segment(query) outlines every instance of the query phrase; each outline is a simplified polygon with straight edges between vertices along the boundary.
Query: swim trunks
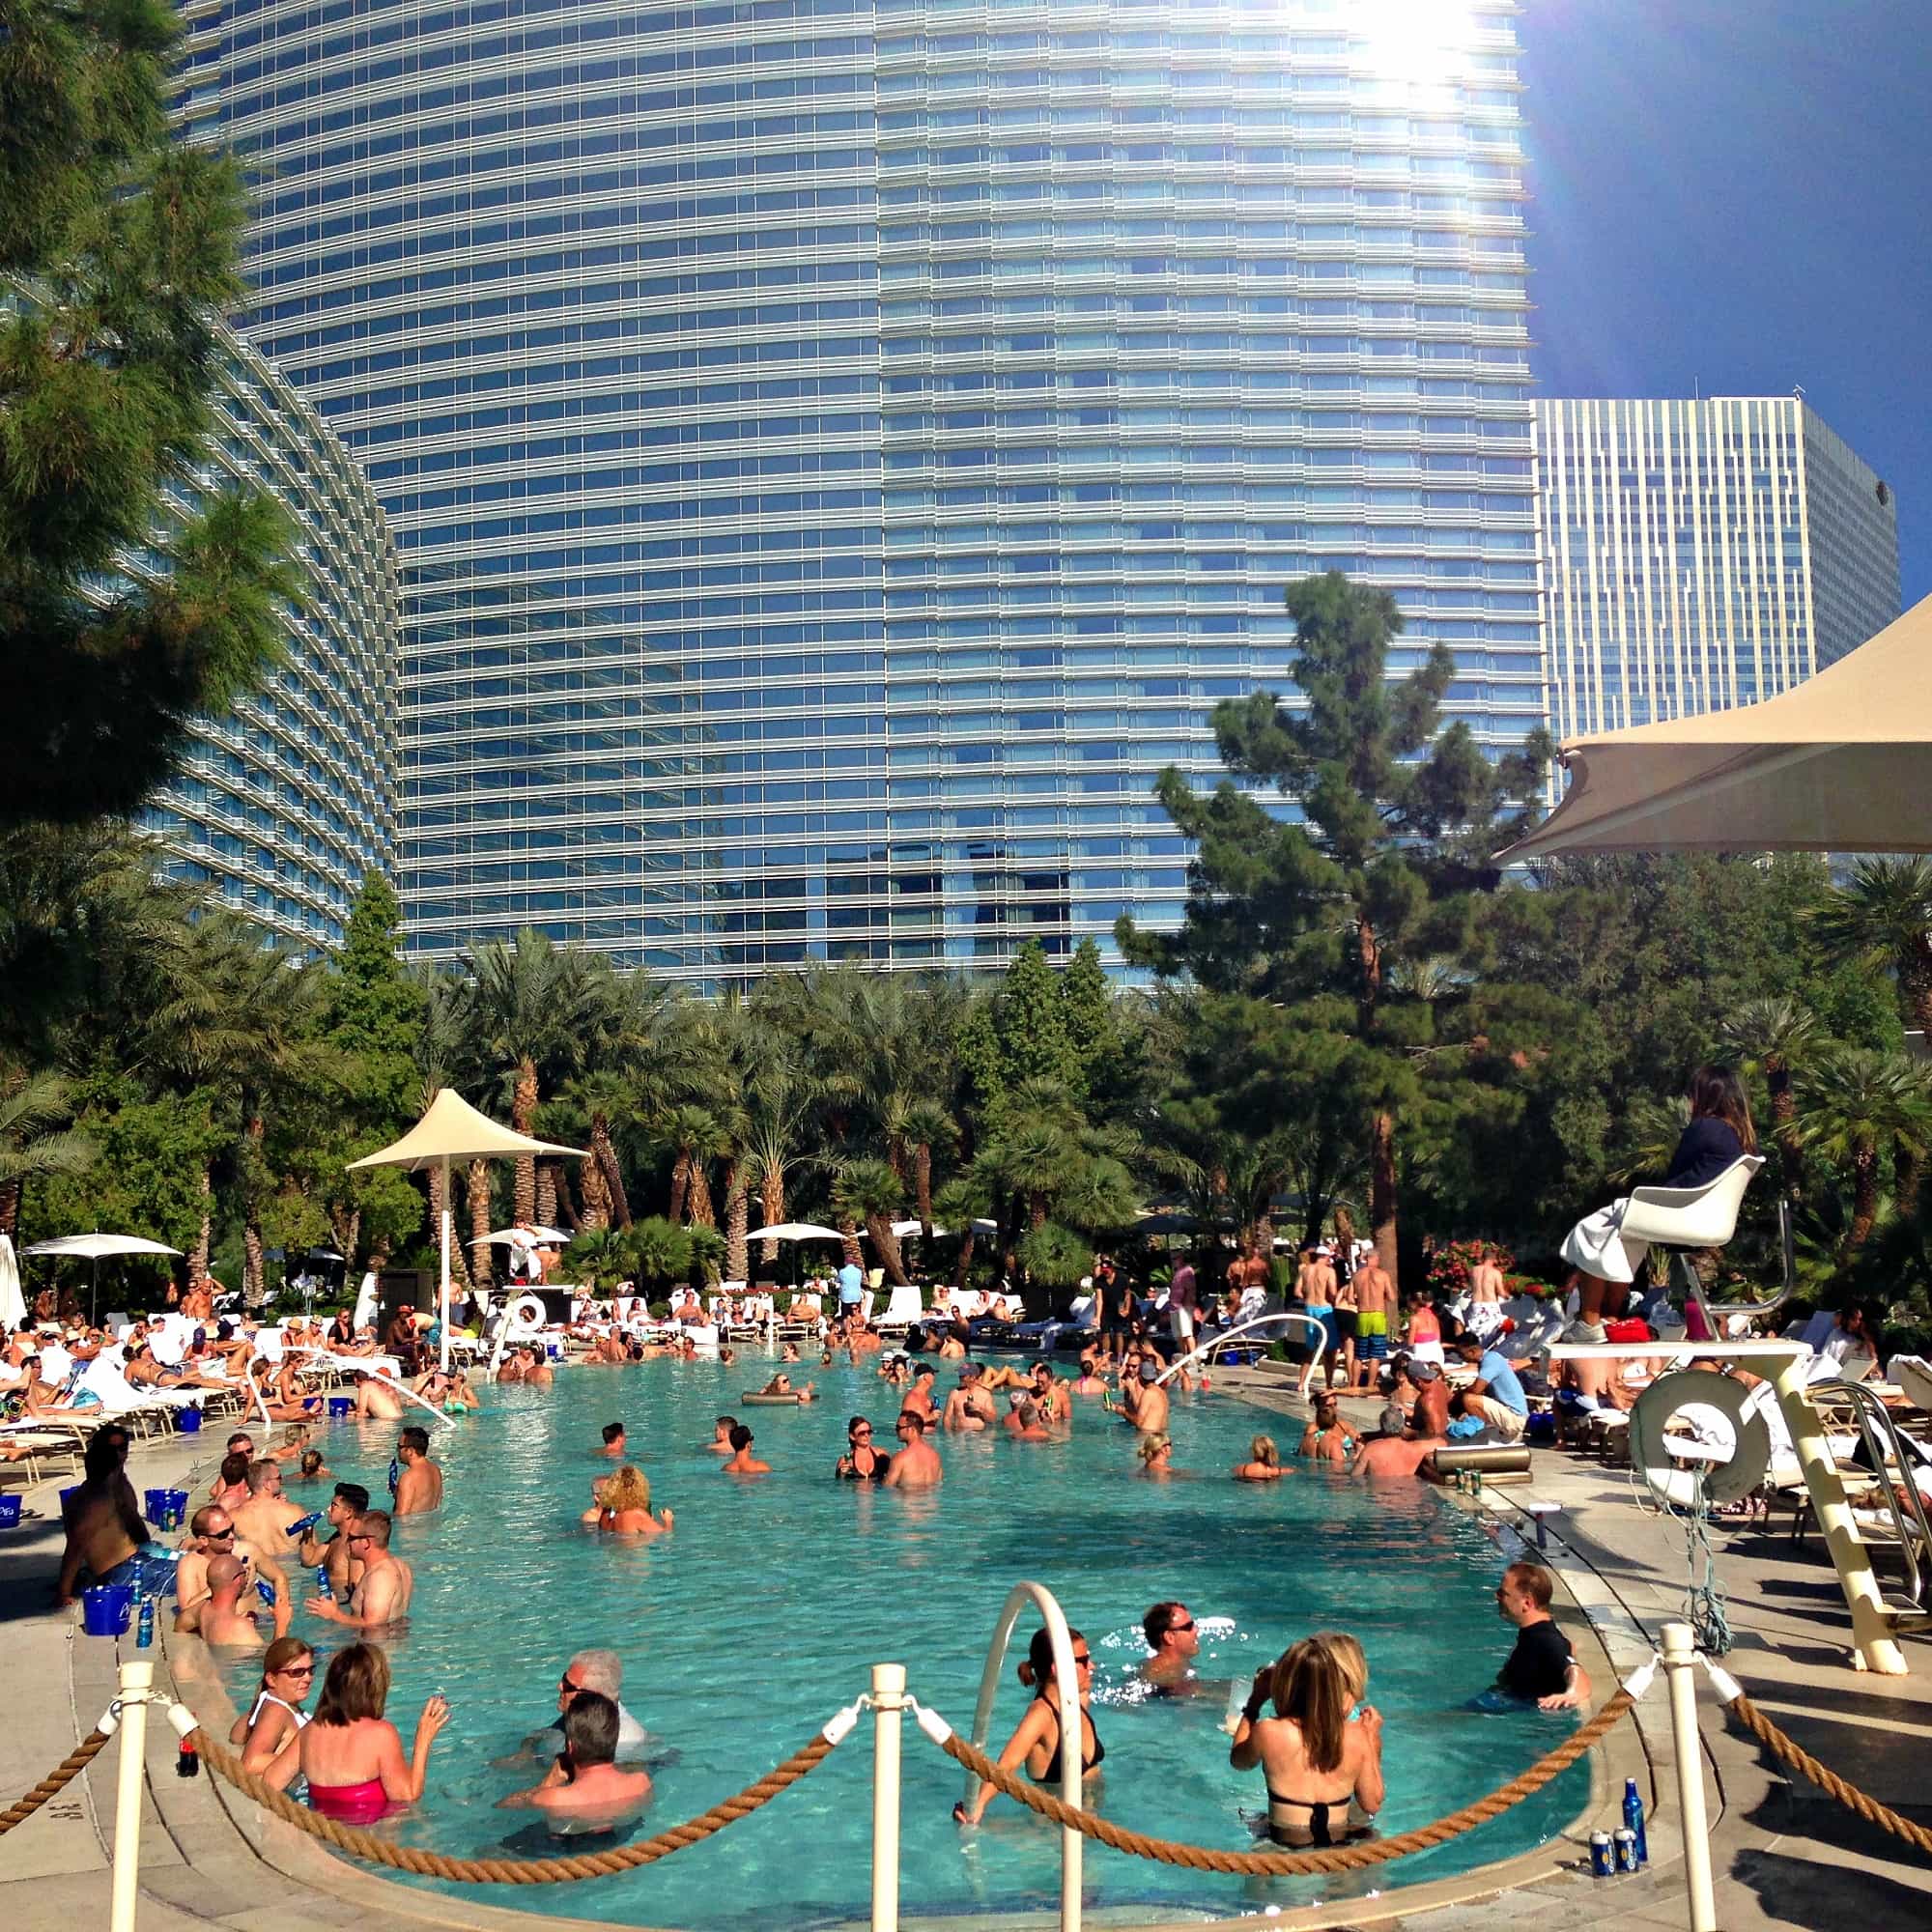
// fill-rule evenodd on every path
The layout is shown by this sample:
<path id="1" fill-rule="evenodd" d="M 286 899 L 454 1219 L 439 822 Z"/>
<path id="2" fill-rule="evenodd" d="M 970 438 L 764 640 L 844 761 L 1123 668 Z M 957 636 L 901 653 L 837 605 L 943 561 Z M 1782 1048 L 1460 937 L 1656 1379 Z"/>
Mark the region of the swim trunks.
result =
<path id="1" fill-rule="evenodd" d="M 1388 1317 L 1384 1311 L 1359 1311 L 1356 1318 L 1357 1355 L 1369 1360 L 1386 1359 L 1388 1351 Z"/>

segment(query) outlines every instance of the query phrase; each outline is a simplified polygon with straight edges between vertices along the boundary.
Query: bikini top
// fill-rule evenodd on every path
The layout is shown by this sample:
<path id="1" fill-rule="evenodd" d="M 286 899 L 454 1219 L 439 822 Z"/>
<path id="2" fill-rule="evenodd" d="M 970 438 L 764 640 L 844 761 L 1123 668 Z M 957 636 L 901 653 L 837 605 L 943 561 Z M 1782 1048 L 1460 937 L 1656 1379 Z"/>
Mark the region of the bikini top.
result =
<path id="1" fill-rule="evenodd" d="M 311 1722 L 310 1715 L 300 1710 L 264 1689 L 259 1693 L 247 1720 L 251 1728 L 260 1717 L 266 1704 L 274 1704 L 285 1710 L 295 1720 L 298 1730 Z"/>
<path id="2" fill-rule="evenodd" d="M 1054 1747 L 1048 1762 L 1037 1781 L 1042 1785 L 1049 1786 L 1059 1782 L 1063 1773 L 1060 1730 L 1057 1704 L 1042 1693 L 1036 1693 L 1036 1701 L 1045 1704 L 1053 1715 L 1056 1731 Z M 1082 1776 L 1097 1769 L 1104 1760 L 1105 1749 L 1095 1725 L 1094 1729 L 1094 1754 L 1092 1760 L 1082 1759 Z M 1092 1720 L 1088 1717 L 1083 1722 L 1083 1731 Z"/>

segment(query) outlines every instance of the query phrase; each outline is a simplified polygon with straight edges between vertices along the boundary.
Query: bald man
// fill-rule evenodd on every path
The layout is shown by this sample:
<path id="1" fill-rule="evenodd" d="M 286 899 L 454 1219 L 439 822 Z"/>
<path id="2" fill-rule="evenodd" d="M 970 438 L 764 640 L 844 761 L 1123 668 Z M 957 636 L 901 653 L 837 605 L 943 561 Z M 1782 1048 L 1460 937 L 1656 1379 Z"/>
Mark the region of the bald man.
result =
<path id="1" fill-rule="evenodd" d="M 223 1648 L 260 1649 L 268 1642 L 259 1626 L 256 1608 L 244 1600 L 244 1593 L 253 1594 L 249 1569 L 234 1556 L 219 1553 L 209 1560 L 207 1577 L 210 1596 L 201 1608 L 200 1631 L 205 1642 Z M 278 1598 L 272 1620 L 274 1636 L 286 1634 L 290 1615 L 286 1603 Z"/>

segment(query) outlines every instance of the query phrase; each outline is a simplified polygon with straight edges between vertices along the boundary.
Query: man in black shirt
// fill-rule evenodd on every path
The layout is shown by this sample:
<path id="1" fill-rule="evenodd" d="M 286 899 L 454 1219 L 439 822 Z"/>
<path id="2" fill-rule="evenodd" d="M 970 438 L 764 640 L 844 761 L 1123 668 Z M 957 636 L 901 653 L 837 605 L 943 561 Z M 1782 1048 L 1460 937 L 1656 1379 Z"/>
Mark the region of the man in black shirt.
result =
<path id="1" fill-rule="evenodd" d="M 1549 1616 L 1553 1580 L 1547 1569 L 1520 1561 L 1507 1568 L 1496 1593 L 1499 1614 L 1518 1628 L 1518 1639 L 1497 1679 L 1498 1687 L 1512 1696 L 1535 1701 L 1541 1710 L 1551 1711 L 1587 1706 L 1592 1694 L 1588 1674 L 1575 1660 L 1571 1644 Z"/>

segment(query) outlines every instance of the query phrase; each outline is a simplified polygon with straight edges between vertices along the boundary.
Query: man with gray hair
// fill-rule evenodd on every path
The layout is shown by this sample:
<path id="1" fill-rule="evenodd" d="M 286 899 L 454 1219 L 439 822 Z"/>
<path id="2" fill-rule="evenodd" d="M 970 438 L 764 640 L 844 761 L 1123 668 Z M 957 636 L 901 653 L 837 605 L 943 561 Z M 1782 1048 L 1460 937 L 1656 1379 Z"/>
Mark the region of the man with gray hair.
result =
<path id="1" fill-rule="evenodd" d="M 616 1651 L 598 1648 L 580 1651 L 571 1658 L 559 1680 L 557 1697 L 558 1719 L 526 1741 L 526 1748 L 548 1757 L 561 1750 L 563 1744 L 562 1717 L 580 1694 L 590 1690 L 608 1698 L 618 1707 L 618 1727 L 615 1755 L 618 1762 L 643 1757 L 650 1744 L 649 1734 L 620 1701 L 624 1665 Z"/>

